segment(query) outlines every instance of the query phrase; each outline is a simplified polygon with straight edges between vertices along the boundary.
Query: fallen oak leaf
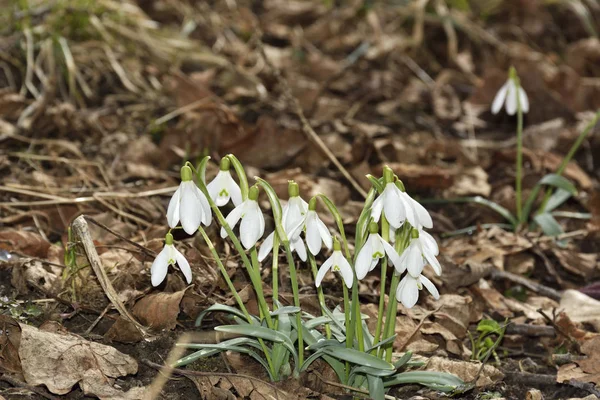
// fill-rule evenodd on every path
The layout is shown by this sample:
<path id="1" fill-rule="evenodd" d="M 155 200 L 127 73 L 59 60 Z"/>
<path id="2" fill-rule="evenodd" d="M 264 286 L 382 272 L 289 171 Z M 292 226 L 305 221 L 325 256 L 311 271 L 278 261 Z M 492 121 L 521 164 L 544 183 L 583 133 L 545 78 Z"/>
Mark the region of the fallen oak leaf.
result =
<path id="1" fill-rule="evenodd" d="M 21 362 L 19 356 L 19 350 L 21 339 L 21 328 L 16 320 L 6 315 L 0 315 L 0 373 L 21 374 Z"/>
<path id="2" fill-rule="evenodd" d="M 178 292 L 168 293 L 161 292 L 151 294 L 140 299 L 134 306 L 132 312 L 135 317 L 139 319 L 141 323 L 155 330 L 160 330 L 164 329 L 171 330 L 175 328 L 180 310 L 180 304 L 185 293 L 190 286 Z"/>

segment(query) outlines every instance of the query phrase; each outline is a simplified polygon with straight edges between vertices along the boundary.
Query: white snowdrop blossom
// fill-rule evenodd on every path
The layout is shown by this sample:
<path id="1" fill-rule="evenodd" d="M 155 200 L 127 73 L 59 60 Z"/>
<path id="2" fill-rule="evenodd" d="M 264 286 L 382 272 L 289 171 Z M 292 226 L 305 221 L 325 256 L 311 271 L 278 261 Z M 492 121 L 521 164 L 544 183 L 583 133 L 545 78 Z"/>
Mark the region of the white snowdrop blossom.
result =
<path id="1" fill-rule="evenodd" d="M 424 286 L 436 300 L 439 299 L 439 292 L 433 283 L 426 277 L 420 274 L 415 278 L 410 274 L 406 274 L 400 282 L 396 291 L 396 299 L 400 302 L 407 308 L 412 308 L 416 303 L 419 297 L 419 292 Z"/>
<path id="2" fill-rule="evenodd" d="M 239 233 L 240 241 L 247 250 L 253 247 L 259 239 L 263 236 L 265 228 L 265 220 L 257 201 L 258 197 L 258 187 L 254 186 L 250 188 L 247 199 L 233 209 L 226 218 L 227 223 L 232 230 L 241 218 Z M 222 227 L 220 233 L 222 238 L 226 237 L 228 232 Z"/>
<path id="3" fill-rule="evenodd" d="M 337 272 L 340 272 L 345 283 L 348 288 L 352 288 L 354 274 L 350 264 L 343 255 L 341 251 L 341 245 L 336 239 L 333 246 L 334 250 L 331 255 L 321 266 L 318 271 L 315 281 L 316 287 L 319 287 L 325 275 L 330 269 Z"/>
<path id="4" fill-rule="evenodd" d="M 239 186 L 233 178 L 230 171 L 230 158 L 224 157 L 221 161 L 219 172 L 213 180 L 206 186 L 210 196 L 217 206 L 221 207 L 227 204 L 231 200 L 235 206 L 241 205 L 242 199 L 241 190 Z"/>
<path id="5" fill-rule="evenodd" d="M 181 182 L 179 187 L 170 200 L 167 211 L 167 218 L 170 228 L 175 228 L 180 221 L 184 231 L 190 235 L 193 235 L 199 227 L 201 223 L 206 226 L 210 225 L 212 218 L 209 202 L 204 194 L 196 185 L 192 179 L 192 173 L 191 168 L 184 165 L 181 169 Z"/>
<path id="6" fill-rule="evenodd" d="M 161 284 L 165 278 L 168 271 L 169 266 L 177 264 L 184 275 L 188 284 L 191 284 L 192 276 L 190 265 L 181 252 L 178 251 L 173 244 L 173 237 L 169 232 L 165 238 L 165 245 L 154 261 L 151 267 L 151 284 L 156 287 Z"/>
<path id="7" fill-rule="evenodd" d="M 409 274 L 416 278 L 420 275 L 426 262 L 430 264 L 437 275 L 441 275 L 442 269 L 440 264 L 436 257 L 439 253 L 439 248 L 434 238 L 428 233 L 421 229 L 413 229 L 412 233 L 413 235 L 409 245 L 402 254 L 400 258 L 400 263 L 394 264 L 398 273 L 403 273 L 406 269 Z"/>
<path id="8" fill-rule="evenodd" d="M 518 77 L 515 69 L 511 67 L 508 80 L 506 82 L 498 91 L 494 99 L 491 108 L 491 112 L 496 115 L 501 109 L 503 105 L 505 105 L 505 109 L 508 115 L 514 115 L 517 111 L 519 103 L 523 113 L 527 113 L 529 110 L 529 99 L 524 89 L 519 84 L 517 88 Z"/>
<path id="9" fill-rule="evenodd" d="M 431 228 L 433 224 L 431 217 L 425 208 L 398 187 L 394 181 L 393 172 L 386 166 L 384 169 L 384 181 L 387 182 L 382 193 L 373 203 L 371 210 L 371 216 L 375 222 L 379 221 L 383 212 L 391 227 L 395 229 L 399 228 L 406 220 L 414 227 L 422 227 Z"/>
<path id="10" fill-rule="evenodd" d="M 290 181 L 288 187 L 290 198 L 282 210 L 282 224 L 289 241 L 291 251 L 296 252 L 302 261 L 306 261 L 307 257 L 306 247 L 300 236 L 305 224 L 308 208 L 308 203 L 299 196 L 299 190 L 298 186 L 295 182 Z M 275 231 L 268 235 L 262 244 L 258 254 L 258 260 L 262 262 L 272 250 Z"/>
<path id="11" fill-rule="evenodd" d="M 305 221 L 305 237 L 307 246 L 312 255 L 315 256 L 320 252 L 323 244 L 329 249 L 331 249 L 333 243 L 331 234 L 325 224 L 320 219 L 314 207 L 312 208 L 314 197 L 309 205 L 309 208 Z"/>
<path id="12" fill-rule="evenodd" d="M 378 234 L 378 224 L 372 221 L 369 225 L 370 234 L 365 243 L 359 252 L 355 264 L 357 279 L 361 280 L 371 271 L 376 267 L 380 259 L 384 257 L 387 254 L 389 261 L 392 265 L 400 265 L 401 259 L 395 249 Z"/>

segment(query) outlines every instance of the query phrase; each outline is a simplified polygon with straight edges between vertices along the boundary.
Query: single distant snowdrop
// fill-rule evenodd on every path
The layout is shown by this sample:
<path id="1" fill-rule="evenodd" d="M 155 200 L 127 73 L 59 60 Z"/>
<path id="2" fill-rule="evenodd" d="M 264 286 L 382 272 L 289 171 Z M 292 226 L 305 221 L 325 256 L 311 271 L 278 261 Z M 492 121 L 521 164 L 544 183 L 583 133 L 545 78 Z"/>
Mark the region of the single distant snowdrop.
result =
<path id="1" fill-rule="evenodd" d="M 331 249 L 333 243 L 331 234 L 325 224 L 320 219 L 316 211 L 316 198 L 313 197 L 309 202 L 308 211 L 305 220 L 305 237 L 307 246 L 311 254 L 315 256 L 320 252 L 323 244 L 329 249 Z"/>
<path id="2" fill-rule="evenodd" d="M 318 271 L 315 281 L 316 287 L 319 287 L 325 275 L 330 269 L 337 272 L 340 272 L 345 283 L 348 288 L 352 288 L 354 274 L 350 264 L 343 255 L 341 250 L 341 246 L 336 237 L 333 244 L 334 250 L 329 258 L 323 263 Z"/>
<path id="3" fill-rule="evenodd" d="M 167 211 L 167 218 L 170 228 L 175 228 L 180 221 L 184 231 L 192 236 L 202 223 L 206 226 L 210 225 L 212 218 L 210 206 L 206 197 L 202 191 L 198 188 L 192 179 L 192 171 L 190 167 L 186 165 L 181 168 L 181 182 L 179 187 L 170 200 Z"/>
<path id="4" fill-rule="evenodd" d="M 302 261 L 306 261 L 307 257 L 306 248 L 300 236 L 305 224 L 308 208 L 308 203 L 299 196 L 299 186 L 293 181 L 289 181 L 288 186 L 289 199 L 282 211 L 282 224 L 290 244 L 290 250 L 297 253 Z M 258 254 L 258 260 L 263 261 L 272 250 L 275 231 L 268 235 L 262 244 Z"/>
<path id="5" fill-rule="evenodd" d="M 425 264 L 424 261 L 430 264 L 437 275 L 441 275 L 442 269 L 440 264 L 436 257 L 439 253 L 439 248 L 434 238 L 428 233 L 421 229 L 413 229 L 409 246 L 405 250 L 400 258 L 400 263 L 394 265 L 398 273 L 402 273 L 406 270 L 414 277 L 418 277 L 421 273 Z"/>
<path id="6" fill-rule="evenodd" d="M 436 300 L 439 299 L 439 292 L 433 283 L 426 277 L 420 274 L 416 278 L 409 274 L 406 274 L 400 282 L 396 291 L 396 299 L 408 308 L 412 308 L 416 303 L 419 297 L 419 292 L 424 286 Z"/>
<path id="7" fill-rule="evenodd" d="M 517 111 L 519 102 L 521 107 L 521 111 L 526 114 L 529 110 L 529 102 L 527 94 L 521 86 L 515 69 L 512 66 L 509 71 L 509 77 L 505 84 L 500 88 L 495 97 L 492 104 L 491 111 L 493 114 L 497 114 L 505 104 L 505 108 L 508 115 L 514 115 Z"/>
<path id="8" fill-rule="evenodd" d="M 210 196 L 217 206 L 221 207 L 227 204 L 231 200 L 235 206 L 241 205 L 242 199 L 241 190 L 239 186 L 233 178 L 230 171 L 231 163 L 228 157 L 224 157 L 221 161 L 219 171 L 215 178 L 206 186 Z"/>
<path id="9" fill-rule="evenodd" d="M 233 209 L 226 218 L 227 223 L 232 230 L 241 218 L 239 233 L 240 241 L 245 248 L 249 249 L 253 247 L 259 239 L 263 236 L 265 227 L 265 220 L 257 201 L 259 192 L 256 185 L 250 188 L 247 199 Z M 226 237 L 228 232 L 222 227 L 220 233 L 222 238 Z"/>
<path id="10" fill-rule="evenodd" d="M 153 286 L 157 286 L 162 283 L 166 276 L 169 266 L 177 264 L 184 275 L 188 284 L 191 283 L 192 275 L 190 265 L 181 252 L 178 251 L 173 244 L 173 237 L 171 233 L 167 233 L 165 240 L 165 245 L 154 261 L 151 267 L 151 282 Z"/>
<path id="11" fill-rule="evenodd" d="M 378 224 L 372 221 L 369 225 L 369 230 L 370 234 L 365 243 L 358 254 L 355 265 L 357 279 L 361 280 L 371 271 L 376 267 L 380 259 L 387 255 L 391 264 L 394 265 L 400 265 L 401 259 L 395 249 L 378 234 Z"/>

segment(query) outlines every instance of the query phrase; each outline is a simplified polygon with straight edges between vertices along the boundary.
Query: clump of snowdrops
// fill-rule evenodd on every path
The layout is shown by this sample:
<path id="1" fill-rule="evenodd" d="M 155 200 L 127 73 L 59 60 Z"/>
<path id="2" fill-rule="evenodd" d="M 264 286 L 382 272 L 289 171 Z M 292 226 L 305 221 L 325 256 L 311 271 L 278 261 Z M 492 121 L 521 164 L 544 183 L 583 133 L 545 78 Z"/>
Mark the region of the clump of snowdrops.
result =
<path id="1" fill-rule="evenodd" d="M 176 366 L 182 366 L 223 351 L 233 351 L 248 355 L 262 365 L 272 380 L 277 381 L 291 376 L 297 377 L 319 358 L 330 365 L 343 385 L 369 391 L 371 397 L 381 400 L 389 387 L 403 383 L 418 383 L 443 391 L 454 391 L 464 386 L 464 382 L 450 374 L 421 371 L 406 371 L 411 365 L 411 353 L 406 353 L 398 359 L 393 359 L 392 346 L 394 341 L 397 301 L 410 308 L 415 305 L 423 287 L 437 300 L 439 293 L 435 286 L 422 272 L 428 265 L 437 276 L 443 271 L 436 257 L 439 251 L 436 241 L 426 230 L 434 225 L 428 211 L 407 193 L 402 183 L 389 167 L 385 167 L 381 178 L 368 176 L 372 184 L 356 227 L 353 254 L 350 250 L 341 216 L 336 207 L 325 195 L 320 194 L 306 201 L 302 198 L 297 184 L 291 180 L 288 187 L 289 197 L 284 206 L 268 182 L 257 177 L 256 184 L 250 187 L 243 166 L 235 156 L 228 155 L 221 160 L 219 173 L 210 183 L 206 183 L 205 172 L 209 157 L 204 158 L 196 168 L 189 161 L 181 169 L 181 183 L 168 204 L 167 219 L 170 229 L 165 238 L 165 245 L 151 266 L 151 282 L 155 287 L 163 281 L 171 265 L 177 265 L 189 284 L 192 280 L 190 265 L 176 247 L 170 230 L 180 228 L 190 235 L 199 232 L 210 251 L 228 287 L 236 301 L 237 307 L 220 304 L 213 305 L 199 315 L 196 322 L 199 327 L 206 313 L 223 312 L 231 316 L 232 324 L 217 326 L 215 330 L 238 336 L 217 344 L 180 344 L 195 351 L 176 362 Z M 259 307 L 259 315 L 250 314 L 226 271 L 222 261 L 205 229 L 214 221 L 219 224 L 221 237 L 231 240 L 252 283 Z M 360 310 L 358 282 L 379 267 L 381 276 L 381 289 L 375 333 L 371 333 Z M 298 259 L 312 270 L 321 311 L 320 315 L 312 315 L 301 309 L 296 267 Z M 344 302 L 331 310 L 326 303 L 321 282 L 329 272 L 339 274 Z M 293 306 L 282 306 L 279 300 L 279 252 L 285 255 L 294 302 Z M 260 191 L 265 191 L 270 203 L 276 227 L 256 249 L 265 232 L 265 219 L 257 201 Z M 268 261 L 271 268 L 272 306 L 265 299 L 261 270 Z M 317 211 L 317 201 L 323 203 L 336 221 L 337 231 L 332 233 L 322 221 Z M 231 202 L 234 207 L 225 216 L 221 210 Z M 317 258 L 322 251 L 328 256 L 319 266 Z M 388 271 L 392 267 L 391 281 L 387 283 Z M 385 298 L 386 290 L 389 297 L 386 308 Z M 235 170 L 236 182 L 230 170 Z"/>

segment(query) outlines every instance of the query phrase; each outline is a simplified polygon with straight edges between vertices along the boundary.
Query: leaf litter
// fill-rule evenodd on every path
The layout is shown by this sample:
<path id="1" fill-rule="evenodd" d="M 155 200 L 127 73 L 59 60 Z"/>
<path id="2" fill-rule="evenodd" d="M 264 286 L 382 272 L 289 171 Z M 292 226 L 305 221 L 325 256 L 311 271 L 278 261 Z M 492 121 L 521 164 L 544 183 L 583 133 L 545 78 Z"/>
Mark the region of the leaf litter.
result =
<path id="1" fill-rule="evenodd" d="M 552 239 L 535 230 L 512 232 L 498 214 L 478 204 L 444 202 L 460 197 L 485 196 L 514 213 L 514 122 L 508 116 L 491 116 L 488 108 L 510 65 L 517 67 L 533 106 L 525 121 L 525 194 L 530 193 L 538 179 L 558 168 L 572 142 L 599 107 L 598 34 L 599 13 L 590 2 L 576 2 L 585 13 L 576 13 L 564 2 L 531 4 L 517 12 L 506 3 L 483 10 L 477 2 L 393 5 L 387 4 L 267 1 L 260 10 L 245 2 L 215 4 L 147 1 L 136 4 L 101 0 L 92 7 L 86 2 L 29 2 L 26 10 L 11 6 L 2 20 L 5 31 L 0 76 L 0 248 L 1 304 L 17 304 L 21 307 L 2 307 L 3 314 L 18 312 L 20 324 L 2 314 L 2 372 L 16 374 L 25 385 L 44 385 L 52 394 L 83 393 L 103 398 L 135 398 L 157 375 L 155 370 L 142 363 L 134 379 L 136 361 L 114 349 L 119 348 L 142 359 L 169 353 L 169 344 L 145 354 L 147 343 L 128 319 L 118 315 L 78 241 L 69 236 L 68 227 L 81 214 L 89 215 L 121 236 L 90 224 L 91 238 L 118 301 L 158 339 L 192 329 L 195 316 L 213 303 L 233 301 L 203 245 L 177 231 L 196 278 L 190 288 L 176 274 L 157 290 L 149 285 L 151 254 L 161 250 L 165 203 L 177 184 L 177 169 L 183 159 L 234 153 L 285 197 L 288 179 L 297 180 L 303 193 L 325 192 L 339 207 L 348 226 L 358 219 L 360 194 L 345 173 L 366 189 L 365 173 L 377 174 L 386 163 L 422 198 L 441 202 L 432 206 L 441 243 L 442 297 L 409 310 L 398 307 L 396 351 L 409 350 L 429 359 L 426 369 L 449 370 L 468 380 L 475 378 L 470 336 L 481 319 L 510 320 L 518 333 L 506 336 L 498 363 L 489 360 L 477 382 L 517 398 L 538 384 L 514 363 L 533 363 L 537 372 L 564 384 L 540 388 L 546 398 L 585 397 L 594 390 L 575 382 L 598 382 L 595 335 L 600 329 L 597 300 L 598 259 L 598 128 L 563 171 L 579 191 L 555 215 L 565 234 Z M 167 399 L 177 395 L 267 398 L 277 391 L 262 382 L 214 376 L 169 382 L 163 392 Z M 24 350 L 37 339 L 60 349 L 67 343 L 78 343 L 66 352 L 74 364 L 94 360 L 94 369 L 51 373 L 62 360 Z M 209 231 L 237 287 L 248 285 L 226 243 Z M 380 277 L 369 276 L 361 289 L 364 312 L 373 318 Z M 304 397 L 312 387 L 338 398 L 342 392 L 312 375 L 305 387 L 276 389 Z M 334 159 L 308 138 L 290 95 Z M 216 371 L 242 370 L 248 359 L 225 361 L 197 368 Z M 54 319 L 69 333 L 62 335 L 32 328 Z M 574 362 L 550 366 L 543 360 L 566 350 Z M 537 341 L 541 327 L 554 329 L 554 337 Z M 19 311 L 33 303 L 43 311 L 39 316 Z M 135 382 L 127 392 L 118 388 L 115 380 Z M 106 365 L 95 359 L 97 352 L 114 356 Z M 303 288 L 306 304 L 314 298 L 313 287 Z M 289 86 L 289 94 L 272 69 L 277 68 Z M 330 301 L 337 305 L 342 294 L 332 291 Z M 246 294 L 249 309 L 256 308 L 256 299 Z M 510 373 L 518 375 L 521 383 L 513 385 Z M 292 289 L 282 284 L 283 298 Z"/>

